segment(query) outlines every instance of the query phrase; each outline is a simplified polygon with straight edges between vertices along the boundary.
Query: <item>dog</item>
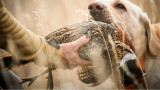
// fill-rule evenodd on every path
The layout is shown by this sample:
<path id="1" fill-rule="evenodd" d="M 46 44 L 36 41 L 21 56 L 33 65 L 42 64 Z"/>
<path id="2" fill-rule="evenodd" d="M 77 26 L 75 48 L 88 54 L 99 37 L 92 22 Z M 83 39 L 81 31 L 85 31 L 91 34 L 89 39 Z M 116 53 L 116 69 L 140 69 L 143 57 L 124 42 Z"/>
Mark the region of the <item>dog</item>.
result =
<path id="1" fill-rule="evenodd" d="M 89 19 L 92 19 L 96 21 L 100 21 L 108 23 L 112 23 L 116 25 L 123 30 L 125 30 L 129 35 L 135 49 L 135 53 L 141 64 L 142 68 L 146 73 L 146 80 L 147 88 L 160 88 L 160 85 L 157 84 L 160 82 L 160 75 L 159 77 L 160 71 L 158 70 L 160 65 L 160 61 L 158 60 L 160 55 L 159 56 L 160 46 L 160 32 L 159 28 L 160 24 L 158 24 L 152 25 L 146 13 L 143 12 L 140 8 L 129 1 L 127 0 L 97 0 L 89 5 L 88 7 L 90 16 Z"/>

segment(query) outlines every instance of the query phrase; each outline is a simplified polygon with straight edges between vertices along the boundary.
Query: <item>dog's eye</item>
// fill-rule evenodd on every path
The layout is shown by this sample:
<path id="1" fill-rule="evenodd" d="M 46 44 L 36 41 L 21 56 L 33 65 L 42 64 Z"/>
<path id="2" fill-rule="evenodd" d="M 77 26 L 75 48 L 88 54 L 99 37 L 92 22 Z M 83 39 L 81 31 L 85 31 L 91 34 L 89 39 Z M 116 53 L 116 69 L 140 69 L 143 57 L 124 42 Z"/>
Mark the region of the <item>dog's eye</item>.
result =
<path id="1" fill-rule="evenodd" d="M 122 9 L 126 10 L 125 6 L 122 4 L 116 4 L 116 7 Z"/>

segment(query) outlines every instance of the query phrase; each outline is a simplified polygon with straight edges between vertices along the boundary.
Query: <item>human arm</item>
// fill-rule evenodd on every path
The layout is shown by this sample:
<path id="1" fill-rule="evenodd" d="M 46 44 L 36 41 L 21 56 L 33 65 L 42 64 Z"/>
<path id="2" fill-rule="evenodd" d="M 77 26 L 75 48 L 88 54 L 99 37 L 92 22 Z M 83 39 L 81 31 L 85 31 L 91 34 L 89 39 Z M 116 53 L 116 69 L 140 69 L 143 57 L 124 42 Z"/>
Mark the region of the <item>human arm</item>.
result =
<path id="1" fill-rule="evenodd" d="M 74 61 L 73 59 L 74 58 L 77 60 L 79 60 L 79 62 L 75 61 L 76 62 L 78 62 L 74 64 L 81 64 L 80 59 L 77 52 L 76 54 L 76 51 L 79 49 L 77 48 L 75 49 L 74 50 L 72 46 L 76 45 L 73 43 L 66 43 L 61 45 L 62 48 L 58 49 L 55 48 L 51 46 L 47 43 L 43 37 L 38 36 L 26 28 L 22 25 L 9 13 L 0 0 L 0 47 L 10 52 L 16 60 L 16 62 L 27 61 L 33 62 L 39 65 L 48 67 L 61 68 L 67 68 L 68 65 L 73 64 L 73 63 L 68 60 Z M 71 55 L 76 55 L 76 56 L 72 58 L 68 56 Z M 81 47 L 77 44 L 81 43 L 80 42 L 76 44 L 78 46 L 76 47 Z M 68 50 L 72 50 L 73 49 L 73 52 Z M 68 53 L 70 52 L 71 54 Z"/>

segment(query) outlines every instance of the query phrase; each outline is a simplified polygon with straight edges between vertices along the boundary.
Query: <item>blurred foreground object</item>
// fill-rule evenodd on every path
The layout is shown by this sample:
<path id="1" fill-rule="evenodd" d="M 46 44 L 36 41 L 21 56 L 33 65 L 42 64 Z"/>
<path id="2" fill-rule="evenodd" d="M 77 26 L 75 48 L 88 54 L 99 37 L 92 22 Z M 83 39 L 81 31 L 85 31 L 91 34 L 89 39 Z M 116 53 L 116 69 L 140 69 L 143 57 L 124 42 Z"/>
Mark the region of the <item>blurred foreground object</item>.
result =
<path id="1" fill-rule="evenodd" d="M 23 89 L 22 85 L 20 84 L 20 80 L 18 76 L 15 75 L 12 71 L 8 70 L 9 71 L 4 70 L 2 71 L 0 71 L 0 87 L 2 87 L 2 89 Z"/>
<path id="2" fill-rule="evenodd" d="M 0 87 L 2 87 L 2 89 L 23 89 L 22 85 L 20 83 L 20 78 L 11 71 L 9 70 L 8 69 L 12 67 L 13 65 L 14 67 L 13 63 L 14 64 L 12 59 L 11 54 L 6 51 L 2 49 L 0 49 Z"/>

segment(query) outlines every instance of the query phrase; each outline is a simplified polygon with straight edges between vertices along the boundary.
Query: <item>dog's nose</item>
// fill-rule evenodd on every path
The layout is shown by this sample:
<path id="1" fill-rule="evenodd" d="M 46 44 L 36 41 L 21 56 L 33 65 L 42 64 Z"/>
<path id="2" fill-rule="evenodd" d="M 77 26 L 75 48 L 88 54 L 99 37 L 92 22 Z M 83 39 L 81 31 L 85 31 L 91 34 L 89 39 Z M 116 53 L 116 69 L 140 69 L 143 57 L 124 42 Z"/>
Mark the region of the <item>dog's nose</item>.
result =
<path id="1" fill-rule="evenodd" d="M 102 3 L 96 2 L 92 3 L 88 6 L 88 8 L 90 11 L 99 10 L 103 10 L 104 7 Z"/>

